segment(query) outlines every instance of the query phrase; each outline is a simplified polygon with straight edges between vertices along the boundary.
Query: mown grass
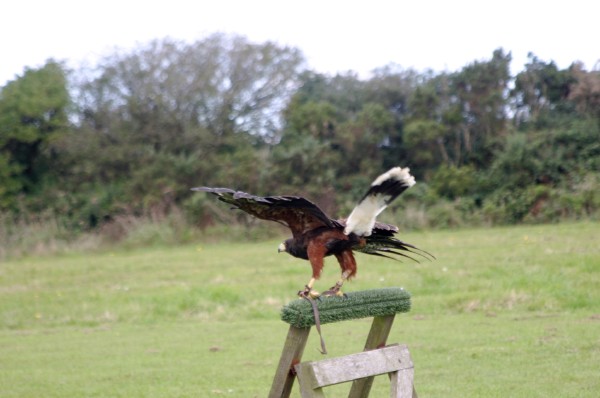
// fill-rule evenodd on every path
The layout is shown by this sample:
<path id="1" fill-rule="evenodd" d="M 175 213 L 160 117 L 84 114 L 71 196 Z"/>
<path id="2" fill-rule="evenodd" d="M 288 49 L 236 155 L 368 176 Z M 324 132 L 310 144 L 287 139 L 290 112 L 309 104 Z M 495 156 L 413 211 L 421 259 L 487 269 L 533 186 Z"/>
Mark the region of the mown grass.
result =
<path id="1" fill-rule="evenodd" d="M 88 254 L 68 254 L 50 257 L 25 257 L 0 263 L 0 383 L 3 397 L 263 397 L 268 392 L 288 327 L 279 320 L 279 310 L 311 276 L 307 263 L 276 252 L 277 240 L 260 243 L 200 243 L 177 247 L 154 246 L 150 248 Z M 398 316 L 389 341 L 408 344 L 416 366 L 416 385 L 421 397 L 595 397 L 600 388 L 600 223 L 571 224 L 410 233 L 402 238 L 437 255 L 436 262 L 400 263 L 359 255 L 359 275 L 345 290 L 355 290 L 401 285 L 413 294 L 413 311 Z M 360 351 L 370 324 L 368 319 L 323 326 L 330 357 Z M 329 259 L 319 289 L 327 288 L 338 278 L 338 266 Z M 304 356 L 306 360 L 319 359 L 318 342 L 313 333 Z M 377 378 L 372 396 L 387 396 L 387 378 Z M 330 388 L 329 396 L 344 396 L 347 385 Z"/>

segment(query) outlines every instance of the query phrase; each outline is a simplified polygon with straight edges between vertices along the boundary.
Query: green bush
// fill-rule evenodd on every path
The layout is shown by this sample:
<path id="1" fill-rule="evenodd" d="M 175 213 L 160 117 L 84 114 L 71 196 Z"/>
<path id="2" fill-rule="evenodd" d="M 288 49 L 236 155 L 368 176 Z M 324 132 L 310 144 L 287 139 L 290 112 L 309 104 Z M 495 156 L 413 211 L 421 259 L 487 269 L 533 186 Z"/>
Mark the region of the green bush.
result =
<path id="1" fill-rule="evenodd" d="M 431 187 L 439 196 L 452 199 L 469 195 L 475 191 L 477 178 L 475 167 L 467 165 L 462 167 L 451 166 L 447 167 L 441 166 L 433 175 L 430 182 Z"/>

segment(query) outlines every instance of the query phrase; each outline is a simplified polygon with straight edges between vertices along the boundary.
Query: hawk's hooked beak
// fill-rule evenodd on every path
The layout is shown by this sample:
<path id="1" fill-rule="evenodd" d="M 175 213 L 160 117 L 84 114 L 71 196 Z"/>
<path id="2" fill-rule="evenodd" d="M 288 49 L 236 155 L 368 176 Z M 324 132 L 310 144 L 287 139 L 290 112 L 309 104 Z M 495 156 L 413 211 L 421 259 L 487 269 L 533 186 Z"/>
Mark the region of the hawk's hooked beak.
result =
<path id="1" fill-rule="evenodd" d="M 286 250 L 285 244 L 283 241 L 278 247 L 278 253 L 285 252 Z"/>

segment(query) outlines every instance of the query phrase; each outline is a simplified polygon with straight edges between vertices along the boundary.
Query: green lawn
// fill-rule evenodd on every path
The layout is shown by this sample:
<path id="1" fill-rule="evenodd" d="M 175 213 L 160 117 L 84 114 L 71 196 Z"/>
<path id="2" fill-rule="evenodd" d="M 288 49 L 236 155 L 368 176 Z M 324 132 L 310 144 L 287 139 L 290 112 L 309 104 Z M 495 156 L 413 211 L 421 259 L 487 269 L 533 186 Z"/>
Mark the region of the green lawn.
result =
<path id="1" fill-rule="evenodd" d="M 157 247 L 140 250 L 25 258 L 0 263 L 0 397 L 266 397 L 288 328 L 279 318 L 279 311 L 310 278 L 308 263 L 277 252 L 277 240 L 263 243 L 203 244 L 171 248 Z M 408 343 L 415 366 L 416 387 L 421 397 L 596 397 L 600 388 L 600 223 L 578 223 L 574 224 L 410 233 L 401 238 L 437 255 L 436 262 L 402 263 L 359 255 L 359 276 L 345 287 L 347 291 L 401 285 L 413 295 L 413 311 L 397 316 L 389 342 Z M 331 357 L 360 351 L 371 323 L 368 319 L 322 326 Z M 330 258 L 317 289 L 327 289 L 338 277 L 338 265 Z M 321 359 L 317 334 L 312 333 L 305 352 L 304 360 Z M 387 396 L 387 377 L 377 378 L 372 396 Z M 331 397 L 344 396 L 347 384 L 326 390 Z"/>

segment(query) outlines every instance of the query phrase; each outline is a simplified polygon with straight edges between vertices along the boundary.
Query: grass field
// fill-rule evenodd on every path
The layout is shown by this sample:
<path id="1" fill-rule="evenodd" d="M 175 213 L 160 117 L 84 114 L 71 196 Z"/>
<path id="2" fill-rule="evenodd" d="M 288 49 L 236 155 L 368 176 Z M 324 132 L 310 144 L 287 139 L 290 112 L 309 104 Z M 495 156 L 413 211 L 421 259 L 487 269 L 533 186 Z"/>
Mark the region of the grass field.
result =
<path id="1" fill-rule="evenodd" d="M 85 254 L 22 258 L 0 263 L 0 397 L 265 397 L 268 392 L 288 327 L 279 320 L 279 310 L 306 283 L 311 273 L 307 263 L 276 252 L 278 241 L 259 243 L 218 243 Z M 413 296 L 413 311 L 397 316 L 389 342 L 407 343 L 415 364 L 416 389 L 421 397 L 597 397 L 600 390 L 600 223 L 577 223 L 556 225 L 410 233 L 401 238 L 437 255 L 436 262 L 401 263 L 359 255 L 359 276 L 346 286 L 346 291 L 403 285 Z M 371 320 L 361 320 L 323 326 L 323 331 L 331 357 L 361 351 Z M 317 287 L 323 291 L 338 278 L 338 267 L 331 258 Z M 303 360 L 321 359 L 316 333 L 312 333 Z M 376 379 L 372 397 L 388 395 L 387 378 Z M 345 396 L 347 384 L 326 390 L 329 397 Z"/>

